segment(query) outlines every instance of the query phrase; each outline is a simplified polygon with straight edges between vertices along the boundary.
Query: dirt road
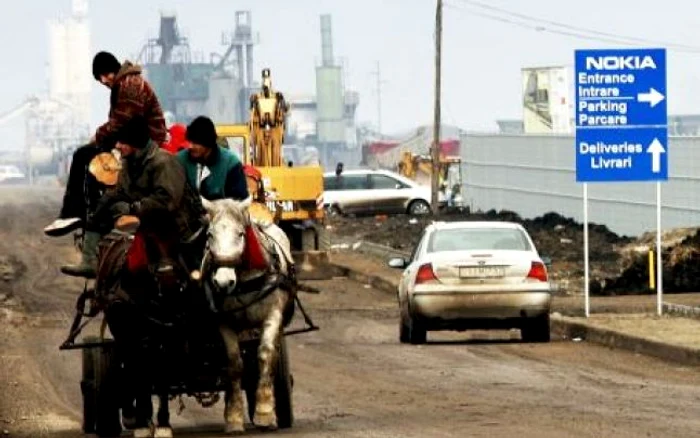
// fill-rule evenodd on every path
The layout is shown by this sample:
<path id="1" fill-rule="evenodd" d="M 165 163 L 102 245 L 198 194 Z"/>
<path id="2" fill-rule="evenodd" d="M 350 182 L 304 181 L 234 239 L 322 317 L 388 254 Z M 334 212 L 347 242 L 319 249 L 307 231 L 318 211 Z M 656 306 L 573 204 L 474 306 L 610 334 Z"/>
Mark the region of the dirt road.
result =
<path id="1" fill-rule="evenodd" d="M 517 332 L 458 334 L 429 334 L 429 345 L 411 346 L 398 344 L 396 307 L 392 296 L 343 279 L 314 283 L 323 291 L 321 295 L 303 297 L 321 331 L 289 338 L 291 362 L 295 380 L 295 428 L 277 434 L 296 437 L 513 437 L 606 437 L 682 437 L 695 436 L 700 428 L 700 371 L 581 343 L 558 341 L 545 345 L 520 344 Z M 0 192 L 0 256 L 15 256 L 20 269 L 11 281 L 0 280 L 0 293 L 8 296 L 0 302 L 0 435 L 35 437 L 80 437 L 80 355 L 76 352 L 59 352 L 57 348 L 67 329 L 74 298 L 82 283 L 61 277 L 57 269 L 63 258 L 74 256 L 69 238 L 47 239 L 39 231 L 57 210 L 56 193 L 10 195 Z M 219 404 L 210 409 L 200 408 L 189 398 L 184 413 L 173 418 L 176 436 L 221 437 L 223 407 Z M 262 436 L 253 429 L 247 436 Z"/>

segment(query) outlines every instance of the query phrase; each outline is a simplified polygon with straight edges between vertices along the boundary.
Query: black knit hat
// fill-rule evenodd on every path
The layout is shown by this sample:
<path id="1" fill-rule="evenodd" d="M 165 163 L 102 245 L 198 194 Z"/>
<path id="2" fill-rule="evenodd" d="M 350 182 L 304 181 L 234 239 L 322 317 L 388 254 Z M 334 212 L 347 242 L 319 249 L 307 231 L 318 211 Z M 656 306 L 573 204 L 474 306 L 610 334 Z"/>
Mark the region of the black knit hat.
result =
<path id="1" fill-rule="evenodd" d="M 101 75 L 106 75 L 110 73 L 118 73 L 121 68 L 121 65 L 114 55 L 108 52 L 102 51 L 95 55 L 92 68 L 95 80 L 99 80 Z"/>
<path id="2" fill-rule="evenodd" d="M 209 148 L 214 148 L 217 144 L 217 136 L 215 126 L 213 122 L 210 118 L 204 116 L 200 116 L 196 118 L 188 125 L 186 133 L 186 139 L 191 142 Z"/>
<path id="3" fill-rule="evenodd" d="M 143 116 L 136 116 L 132 118 L 117 132 L 115 140 L 118 142 L 123 143 L 135 148 L 140 149 L 144 148 L 148 145 L 150 138 L 150 133 L 147 121 Z"/>

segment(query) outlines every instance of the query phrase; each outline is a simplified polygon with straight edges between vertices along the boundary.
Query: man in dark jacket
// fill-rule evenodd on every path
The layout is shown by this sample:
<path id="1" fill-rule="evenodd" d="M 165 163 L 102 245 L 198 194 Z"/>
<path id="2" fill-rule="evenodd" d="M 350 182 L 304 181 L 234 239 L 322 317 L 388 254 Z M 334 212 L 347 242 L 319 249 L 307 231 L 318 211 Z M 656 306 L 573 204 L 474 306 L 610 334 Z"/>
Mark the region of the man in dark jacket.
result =
<path id="1" fill-rule="evenodd" d="M 231 150 L 222 147 L 217 144 L 217 134 L 212 120 L 204 116 L 200 116 L 193 120 L 187 128 L 186 137 L 190 144 L 189 148 L 178 153 L 177 158 L 184 168 L 189 184 L 196 189 L 201 196 L 210 201 L 226 198 L 238 200 L 244 200 L 249 196 L 246 179 L 241 161 Z"/>
<path id="2" fill-rule="evenodd" d="M 152 140 L 160 145 L 165 144 L 167 137 L 167 133 L 163 111 L 152 87 L 141 75 L 141 67 L 127 61 L 122 64 L 111 53 L 99 52 L 93 59 L 93 75 L 96 80 L 111 89 L 109 117 L 107 122 L 99 127 L 88 145 L 82 146 L 74 152 L 62 208 L 58 218 L 44 229 L 45 234 L 52 236 L 62 236 L 82 226 L 87 216 L 85 200 L 87 194 L 96 202 L 98 190 L 89 190 L 85 193 L 87 167 L 92 159 L 101 152 L 109 151 L 114 147 L 116 134 L 133 116 L 140 115 L 147 120 L 149 135 Z M 94 189 L 95 181 L 89 180 L 89 186 Z"/>
<path id="3" fill-rule="evenodd" d="M 97 257 L 97 244 L 101 236 L 112 229 L 116 220 L 123 216 L 129 215 L 138 217 L 141 223 L 140 228 L 144 233 L 157 236 L 162 259 L 167 260 L 173 255 L 171 251 L 179 241 L 188 241 L 203 225 L 204 211 L 200 199 L 188 185 L 182 168 L 174 156 L 158 147 L 150 138 L 150 133 L 147 119 L 141 116 L 135 116 L 125 123 L 115 135 L 116 146 L 123 158 L 118 182 L 115 188 L 109 191 L 102 197 L 93 217 L 87 222 L 82 263 L 76 266 L 65 266 L 61 268 L 65 274 L 90 278 L 95 276 Z"/>

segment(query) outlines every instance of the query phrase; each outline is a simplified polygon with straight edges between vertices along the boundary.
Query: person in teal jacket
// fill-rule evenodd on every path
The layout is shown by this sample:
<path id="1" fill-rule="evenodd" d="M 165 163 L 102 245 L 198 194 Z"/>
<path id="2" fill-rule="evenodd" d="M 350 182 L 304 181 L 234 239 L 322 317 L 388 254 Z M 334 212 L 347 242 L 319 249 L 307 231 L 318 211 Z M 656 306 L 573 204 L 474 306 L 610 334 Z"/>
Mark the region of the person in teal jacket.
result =
<path id="1" fill-rule="evenodd" d="M 187 126 L 186 138 L 190 143 L 190 147 L 177 153 L 177 158 L 184 168 L 188 182 L 201 196 L 210 201 L 227 198 L 238 200 L 245 200 L 249 195 L 242 163 L 235 153 L 217 144 L 217 136 L 214 124 L 208 117 L 198 116 Z"/>

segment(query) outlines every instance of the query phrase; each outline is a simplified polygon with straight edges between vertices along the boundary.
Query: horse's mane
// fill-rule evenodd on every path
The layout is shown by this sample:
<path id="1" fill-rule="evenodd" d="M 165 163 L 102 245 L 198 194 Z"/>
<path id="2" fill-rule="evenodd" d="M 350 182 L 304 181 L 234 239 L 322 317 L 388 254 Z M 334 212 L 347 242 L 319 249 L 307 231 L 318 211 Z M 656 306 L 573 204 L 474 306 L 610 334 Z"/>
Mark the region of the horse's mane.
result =
<path id="1" fill-rule="evenodd" d="M 244 224 L 249 222 L 248 218 L 247 209 L 248 206 L 242 202 L 227 198 L 210 202 L 214 209 L 214 214 L 217 215 L 225 212 L 227 214 L 231 215 L 236 222 Z"/>

